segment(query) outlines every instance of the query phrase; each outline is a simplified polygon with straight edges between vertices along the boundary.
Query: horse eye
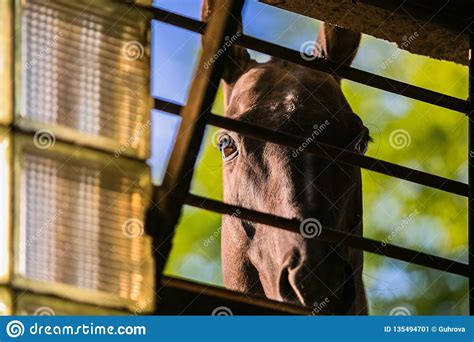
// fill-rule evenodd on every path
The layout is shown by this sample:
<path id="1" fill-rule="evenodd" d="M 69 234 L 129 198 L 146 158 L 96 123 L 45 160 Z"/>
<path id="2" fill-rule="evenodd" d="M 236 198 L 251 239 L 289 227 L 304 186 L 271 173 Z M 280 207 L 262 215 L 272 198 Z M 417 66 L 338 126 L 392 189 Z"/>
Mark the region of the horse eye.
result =
<path id="1" fill-rule="evenodd" d="M 233 139 L 227 134 L 225 134 L 220 137 L 219 136 L 218 147 L 221 152 L 222 156 L 222 157 L 224 161 L 229 161 L 235 158 L 238 154 L 238 150 L 236 145 Z"/>
<path id="2" fill-rule="evenodd" d="M 355 145 L 354 150 L 355 148 L 355 152 L 362 154 L 364 154 L 366 153 L 368 149 L 369 139 L 365 136 L 364 136 L 359 139 L 359 140 Z"/>

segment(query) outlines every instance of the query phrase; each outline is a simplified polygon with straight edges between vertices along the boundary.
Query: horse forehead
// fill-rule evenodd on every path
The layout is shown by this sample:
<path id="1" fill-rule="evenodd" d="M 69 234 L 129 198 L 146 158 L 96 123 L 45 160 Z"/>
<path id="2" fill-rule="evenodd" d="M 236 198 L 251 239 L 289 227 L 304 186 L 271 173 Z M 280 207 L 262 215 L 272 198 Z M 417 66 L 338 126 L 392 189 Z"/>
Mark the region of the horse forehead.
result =
<path id="1" fill-rule="evenodd" d="M 230 101 L 227 115 L 233 118 L 257 123 L 261 121 L 267 125 L 278 124 L 291 118 L 296 121 L 309 121 L 317 116 L 328 116 L 346 103 L 345 99 L 337 82 L 326 74 L 313 70 L 296 66 L 283 67 L 275 62 L 253 68 L 246 72 L 235 84 Z M 298 110 L 299 115 L 295 115 Z"/>

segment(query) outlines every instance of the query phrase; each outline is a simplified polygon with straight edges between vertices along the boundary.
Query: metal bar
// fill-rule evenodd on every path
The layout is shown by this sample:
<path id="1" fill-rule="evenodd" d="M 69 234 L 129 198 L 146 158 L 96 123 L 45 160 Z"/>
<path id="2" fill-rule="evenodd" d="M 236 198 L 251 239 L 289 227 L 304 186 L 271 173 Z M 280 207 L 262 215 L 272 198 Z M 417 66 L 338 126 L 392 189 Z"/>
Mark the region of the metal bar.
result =
<path id="1" fill-rule="evenodd" d="M 462 196 L 468 196 L 468 188 L 467 184 L 406 167 L 378 159 L 357 154 L 328 144 L 313 142 L 313 146 L 307 146 L 302 153 L 310 153 L 329 160 L 359 167 L 390 176 Z M 208 123 L 215 126 L 234 131 L 253 138 L 278 144 L 294 148 L 299 148 L 306 140 L 289 134 L 278 132 L 262 127 L 253 125 L 240 121 L 210 114 Z M 179 114 L 179 106 L 162 100 L 155 100 L 155 108 L 174 114 Z"/>
<path id="2" fill-rule="evenodd" d="M 465 113 L 467 106 L 467 101 L 454 97 L 419 87 L 375 74 L 347 66 L 339 66 L 335 63 L 325 59 L 318 58 L 314 60 L 306 60 L 302 58 L 300 52 L 290 49 L 245 35 L 241 35 L 235 44 L 254 50 L 310 68 L 335 75 L 356 82 L 379 89 L 446 108 Z"/>
<path id="3" fill-rule="evenodd" d="M 463 196 L 467 196 L 468 190 L 467 184 L 409 168 L 385 161 L 355 153 L 351 151 L 327 144 L 314 141 L 312 145 L 307 146 L 303 152 L 310 153 L 329 160 L 359 167 L 390 176 L 444 191 Z M 209 119 L 209 124 L 234 131 L 258 139 L 283 145 L 294 148 L 299 148 L 305 141 L 304 139 L 284 133 L 274 131 L 258 126 L 253 125 L 243 122 L 215 115 L 211 115 Z"/>
<path id="4" fill-rule="evenodd" d="M 293 50 L 249 36 L 241 34 L 235 44 L 276 57 L 287 60 L 300 65 L 331 74 L 369 86 L 414 99 L 463 113 L 467 111 L 468 104 L 466 100 L 461 99 L 385 77 L 348 66 L 338 66 L 337 64 L 325 59 L 317 59 L 310 61 L 304 60 L 298 51 Z M 154 19 L 160 21 L 168 23 L 191 31 L 201 33 L 206 23 L 164 10 L 146 6 L 142 6 L 136 5 L 136 7 L 144 11 L 152 14 Z"/>
<path id="5" fill-rule="evenodd" d="M 343 78 L 379 89 L 442 107 L 460 112 L 465 113 L 467 109 L 467 101 L 462 99 L 447 95 L 375 74 L 347 66 L 338 66 L 337 64 L 325 59 L 316 59 L 312 61 L 307 61 L 303 59 L 298 51 L 293 50 L 252 37 L 242 34 L 237 41 L 236 44 L 246 48 L 261 52 L 313 69 L 329 73 L 337 76 Z M 201 33 L 206 24 L 203 22 L 164 10 L 146 6 L 142 6 L 136 5 L 136 7 L 153 15 L 153 19 L 171 24 L 194 32 Z"/>
<path id="6" fill-rule="evenodd" d="M 139 4 L 135 4 L 134 7 L 144 12 L 152 15 L 153 19 L 162 22 L 175 26 L 180 27 L 187 30 L 201 34 L 205 31 L 206 27 L 206 23 L 184 16 L 162 9 L 154 7 Z"/>
<path id="7" fill-rule="evenodd" d="M 182 111 L 182 106 L 165 100 L 159 99 L 154 99 L 154 109 L 155 109 L 166 112 L 171 114 L 180 115 L 181 109 Z"/>
<path id="8" fill-rule="evenodd" d="M 474 316 L 474 234 L 474 158 L 474 54 L 474 33 L 471 33 L 470 38 L 470 45 L 469 74 L 469 109 L 467 113 L 469 121 L 468 126 L 468 182 L 469 186 L 468 215 L 468 250 L 470 271 L 469 274 L 469 314 Z"/>
<path id="9" fill-rule="evenodd" d="M 243 315 L 312 315 L 312 309 L 292 304 L 280 302 L 257 296 L 234 291 L 223 288 L 205 284 L 201 284 L 181 279 L 164 276 L 158 291 L 158 296 L 163 299 L 157 309 L 157 314 L 164 315 L 170 314 L 201 315 L 211 315 L 215 309 L 221 309 L 222 314 Z"/>
<path id="10" fill-rule="evenodd" d="M 229 50 L 222 48 L 226 42 L 225 38 L 234 35 L 239 25 L 238 19 L 242 11 L 244 0 L 222 0 L 214 3 L 211 17 L 203 36 L 203 51 L 191 87 L 188 100 L 188 105 L 182 108 L 181 113 L 182 120 L 163 183 L 162 192 L 156 190 L 153 196 L 154 206 L 148 209 L 146 224 L 147 230 L 153 238 L 153 248 L 155 260 L 155 270 L 156 284 L 160 284 L 162 274 L 170 253 L 176 226 L 180 217 L 186 194 L 188 193 L 193 176 L 196 159 L 201 145 L 209 114 L 209 110 L 214 102 Z M 224 50 L 223 52 L 218 54 L 219 50 Z M 215 61 L 209 65 L 210 60 Z"/>
<path id="11" fill-rule="evenodd" d="M 429 254 L 420 252 L 370 239 L 334 230 L 328 227 L 323 227 L 320 234 L 313 238 L 324 241 L 329 243 L 340 244 L 357 249 L 392 258 L 454 274 L 468 277 L 470 273 L 469 265 Z M 292 232 L 301 233 L 300 229 L 301 223 L 299 220 L 285 218 L 233 205 L 191 194 L 187 195 L 185 202 L 187 205 L 227 215 L 232 215 L 236 212 L 239 212 L 239 219 L 247 220 L 287 230 Z"/>

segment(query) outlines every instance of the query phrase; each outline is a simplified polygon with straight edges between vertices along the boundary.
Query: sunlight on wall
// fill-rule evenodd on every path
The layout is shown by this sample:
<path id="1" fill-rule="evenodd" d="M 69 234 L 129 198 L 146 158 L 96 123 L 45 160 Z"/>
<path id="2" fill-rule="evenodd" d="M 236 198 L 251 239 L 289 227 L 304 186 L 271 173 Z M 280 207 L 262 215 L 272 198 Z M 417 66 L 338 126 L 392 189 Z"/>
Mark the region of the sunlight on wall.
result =
<path id="1" fill-rule="evenodd" d="M 11 260 L 11 179 L 11 171 L 12 173 L 11 162 L 10 139 L 6 129 L 0 129 L 0 238 L 0 283 L 4 283 L 9 280 Z"/>
<path id="2" fill-rule="evenodd" d="M 0 123 L 5 125 L 9 123 L 11 119 L 12 107 L 12 55 L 13 57 L 12 48 L 12 27 L 11 22 L 13 19 L 11 6 L 13 6 L 13 1 L 9 1 L 1 0 L 0 3 Z"/>
<path id="3" fill-rule="evenodd" d="M 11 315 L 13 314 L 12 309 L 12 298 L 11 291 L 8 289 L 4 287 L 0 287 L 0 316 L 4 316 Z"/>

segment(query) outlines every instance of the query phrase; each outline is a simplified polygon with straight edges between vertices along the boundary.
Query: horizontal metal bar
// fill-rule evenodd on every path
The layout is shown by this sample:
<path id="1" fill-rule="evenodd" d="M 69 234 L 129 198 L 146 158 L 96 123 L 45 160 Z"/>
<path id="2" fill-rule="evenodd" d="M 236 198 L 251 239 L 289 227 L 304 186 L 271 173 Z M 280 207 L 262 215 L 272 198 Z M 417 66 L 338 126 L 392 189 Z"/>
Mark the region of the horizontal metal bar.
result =
<path id="1" fill-rule="evenodd" d="M 163 276 L 160 286 L 157 291 L 160 300 L 157 304 L 156 314 L 171 315 L 211 315 L 214 309 L 221 309 L 223 314 L 244 315 L 312 315 L 311 309 L 293 304 L 276 301 L 254 295 L 239 292 L 211 285 L 197 283 L 182 279 L 165 276 Z"/>
<path id="2" fill-rule="evenodd" d="M 337 162 L 355 166 L 397 178 L 451 193 L 463 196 L 467 196 L 468 192 L 468 185 L 464 183 L 449 179 L 382 160 L 362 155 L 330 145 L 313 141 L 312 144 L 306 147 L 303 152 L 313 154 L 323 158 Z M 304 139 L 286 133 L 278 132 L 259 126 L 252 125 L 248 123 L 211 114 L 208 123 L 215 126 L 234 131 L 253 138 L 278 144 L 297 149 L 305 143 Z M 161 100 L 155 100 L 155 108 L 169 112 L 173 114 L 179 114 L 181 106 Z"/>
<path id="3" fill-rule="evenodd" d="M 409 84 L 348 66 L 339 66 L 335 63 L 327 59 L 317 58 L 313 60 L 306 60 L 302 58 L 300 52 L 293 50 L 246 35 L 241 35 L 236 42 L 240 46 L 254 50 L 307 67 L 324 72 L 365 85 L 435 105 L 460 112 L 465 113 L 467 108 L 467 101 L 459 98 L 454 97 Z"/>
<path id="4" fill-rule="evenodd" d="M 237 45 L 257 51 L 304 66 L 369 86 L 414 99 L 463 113 L 467 111 L 468 104 L 466 100 L 461 99 L 392 79 L 348 66 L 339 66 L 335 63 L 325 59 L 318 58 L 314 60 L 306 60 L 302 58 L 300 52 L 293 50 L 268 42 L 244 34 L 240 34 L 236 42 Z M 204 22 L 176 14 L 168 11 L 147 6 L 143 6 L 135 5 L 140 9 L 152 14 L 154 19 L 174 25 L 198 33 L 202 33 L 205 26 Z"/>
<path id="5" fill-rule="evenodd" d="M 147 13 L 152 15 L 153 19 L 162 22 L 179 27 L 194 32 L 201 34 L 204 32 L 206 25 L 204 22 L 197 20 L 184 16 L 159 8 L 144 5 L 136 4 L 135 3 L 134 7 Z"/>
<path id="6" fill-rule="evenodd" d="M 313 141 L 312 144 L 306 147 L 303 152 L 310 153 L 329 160 L 359 167 L 390 176 L 444 191 L 458 195 L 467 196 L 468 190 L 467 184 L 413 169 L 378 159 L 362 155 L 328 144 Z M 209 118 L 209 124 L 230 130 L 258 139 L 294 148 L 301 147 L 305 140 L 295 136 L 271 130 L 258 126 L 212 114 Z"/>
<path id="7" fill-rule="evenodd" d="M 423 266 L 442 271 L 467 277 L 469 276 L 469 266 L 466 264 L 425 253 L 419 252 L 413 250 L 350 234 L 334 230 L 328 227 L 323 227 L 320 234 L 314 237 L 314 239 L 336 244 L 341 244 L 349 247 L 400 260 L 413 264 Z M 188 194 L 185 200 L 185 204 L 195 207 L 227 215 L 232 215 L 239 211 L 239 219 L 242 219 L 260 223 L 300 234 L 300 229 L 301 221 L 294 219 L 289 219 L 233 205 L 191 194 Z"/>
<path id="8" fill-rule="evenodd" d="M 165 100 L 159 99 L 154 99 L 154 109 L 161 110 L 159 111 L 164 111 L 171 114 L 180 115 L 181 109 L 182 111 L 183 106 Z"/>

